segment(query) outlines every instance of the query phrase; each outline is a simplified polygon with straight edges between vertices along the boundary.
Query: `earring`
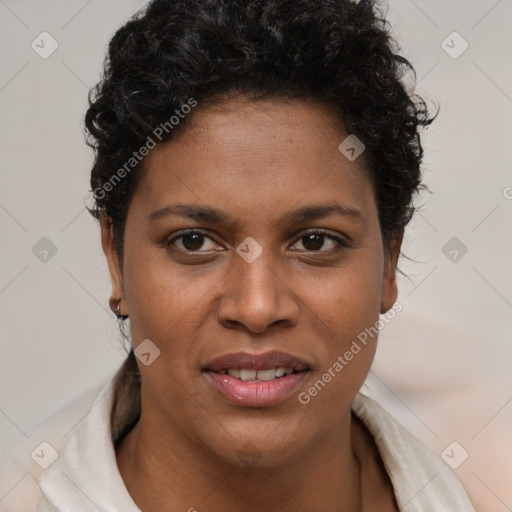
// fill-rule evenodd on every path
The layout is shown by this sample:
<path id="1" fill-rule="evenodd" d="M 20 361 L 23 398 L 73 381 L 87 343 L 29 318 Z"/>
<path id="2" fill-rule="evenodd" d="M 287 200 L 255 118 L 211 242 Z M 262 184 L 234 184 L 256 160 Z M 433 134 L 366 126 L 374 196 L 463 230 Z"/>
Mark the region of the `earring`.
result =
<path id="1" fill-rule="evenodd" d="M 118 319 L 124 320 L 128 318 L 128 315 L 122 315 L 121 312 L 121 299 L 116 299 L 112 297 L 110 297 L 109 302 L 110 307 Z"/>

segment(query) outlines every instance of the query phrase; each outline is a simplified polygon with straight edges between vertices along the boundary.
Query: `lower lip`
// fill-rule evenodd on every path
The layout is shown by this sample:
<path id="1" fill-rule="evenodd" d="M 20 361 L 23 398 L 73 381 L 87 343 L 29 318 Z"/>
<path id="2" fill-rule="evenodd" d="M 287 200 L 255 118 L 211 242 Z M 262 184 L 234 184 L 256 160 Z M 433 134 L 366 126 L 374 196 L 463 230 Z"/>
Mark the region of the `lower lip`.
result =
<path id="1" fill-rule="evenodd" d="M 233 377 L 227 374 L 221 374 L 210 371 L 204 371 L 205 374 L 212 385 L 224 395 L 229 401 L 238 405 L 250 407 L 259 407 L 275 405 L 294 393 L 300 386 L 303 380 L 309 372 L 307 371 L 298 372 L 268 381 L 250 382 L 246 382 Z"/>

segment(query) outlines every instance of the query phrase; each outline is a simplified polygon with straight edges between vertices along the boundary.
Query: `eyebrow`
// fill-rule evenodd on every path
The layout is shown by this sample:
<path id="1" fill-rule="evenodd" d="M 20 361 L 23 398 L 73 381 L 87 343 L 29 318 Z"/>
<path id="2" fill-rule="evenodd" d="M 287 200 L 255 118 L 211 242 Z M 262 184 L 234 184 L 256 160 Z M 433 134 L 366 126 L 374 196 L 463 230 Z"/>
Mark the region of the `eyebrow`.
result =
<path id="1" fill-rule="evenodd" d="M 191 204 L 176 203 L 154 211 L 147 217 L 150 223 L 167 216 L 178 216 L 197 221 L 222 224 L 228 224 L 233 221 L 228 214 L 218 208 Z M 315 204 L 303 207 L 287 213 L 279 219 L 276 224 L 289 223 L 289 224 L 306 221 L 319 220 L 334 214 L 344 217 L 350 217 L 356 220 L 362 221 L 363 219 L 361 212 L 351 207 L 343 206 L 336 202 L 324 204 Z"/>

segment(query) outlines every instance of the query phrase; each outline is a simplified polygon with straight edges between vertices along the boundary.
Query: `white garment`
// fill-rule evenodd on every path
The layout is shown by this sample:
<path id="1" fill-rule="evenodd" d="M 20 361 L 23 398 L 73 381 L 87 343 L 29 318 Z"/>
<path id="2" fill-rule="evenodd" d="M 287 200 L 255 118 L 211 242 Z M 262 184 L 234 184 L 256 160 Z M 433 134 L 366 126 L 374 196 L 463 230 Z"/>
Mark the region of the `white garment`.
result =
<path id="1" fill-rule="evenodd" d="M 9 496 L 11 503 L 18 503 L 9 512 L 108 512 L 140 512 L 127 490 L 118 469 L 111 434 L 110 416 L 114 376 L 102 389 L 84 420 L 74 428 L 60 450 L 58 457 L 42 474 L 38 482 L 27 486 L 26 482 L 19 497 Z M 461 485 L 449 467 L 428 448 L 413 436 L 376 402 L 362 394 L 358 394 L 353 403 L 352 410 L 363 422 L 374 438 L 384 464 L 393 485 L 397 502 L 401 512 L 474 512 L 474 508 Z"/>

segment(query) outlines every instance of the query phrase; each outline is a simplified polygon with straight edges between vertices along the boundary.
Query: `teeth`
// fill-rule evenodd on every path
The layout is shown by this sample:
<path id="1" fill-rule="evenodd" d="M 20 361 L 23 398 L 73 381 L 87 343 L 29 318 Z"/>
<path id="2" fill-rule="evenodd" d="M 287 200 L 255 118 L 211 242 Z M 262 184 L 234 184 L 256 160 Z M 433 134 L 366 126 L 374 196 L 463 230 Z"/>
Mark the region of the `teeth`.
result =
<path id="1" fill-rule="evenodd" d="M 279 378 L 285 375 L 286 373 L 286 368 L 280 367 L 278 368 L 276 368 L 275 373 L 276 378 Z"/>
<path id="2" fill-rule="evenodd" d="M 274 369 L 270 369 L 266 370 L 261 370 L 257 371 L 257 376 L 258 380 L 267 381 L 275 379 L 276 375 L 276 370 Z"/>
<path id="3" fill-rule="evenodd" d="M 251 370 L 241 369 L 240 372 L 240 379 L 244 381 L 253 380 L 256 378 L 257 371 L 255 370 Z"/>
<path id="4" fill-rule="evenodd" d="M 263 381 L 268 381 L 272 380 L 276 378 L 280 378 L 286 375 L 293 373 L 293 369 L 289 368 L 281 367 L 276 368 L 264 370 L 236 369 L 232 369 L 222 370 L 218 372 L 221 374 L 226 374 L 226 373 L 232 377 L 239 379 L 243 381 L 252 381 L 256 380 Z"/>

